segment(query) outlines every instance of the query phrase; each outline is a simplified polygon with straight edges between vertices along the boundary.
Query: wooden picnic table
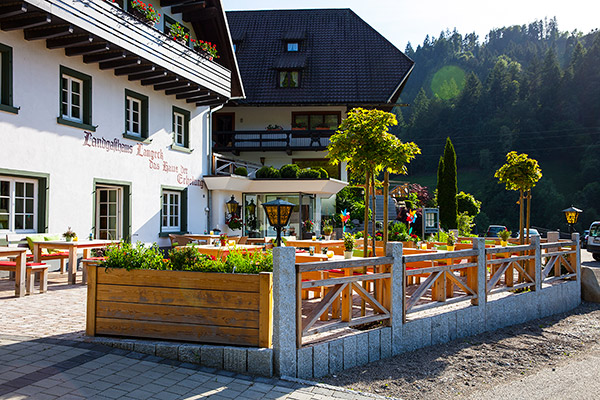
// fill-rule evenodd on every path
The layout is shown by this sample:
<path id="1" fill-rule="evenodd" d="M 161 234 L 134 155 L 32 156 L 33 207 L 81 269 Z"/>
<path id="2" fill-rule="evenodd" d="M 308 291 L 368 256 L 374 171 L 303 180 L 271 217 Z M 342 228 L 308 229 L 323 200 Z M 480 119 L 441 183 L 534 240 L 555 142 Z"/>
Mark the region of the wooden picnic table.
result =
<path id="1" fill-rule="evenodd" d="M 89 258 L 89 251 L 92 249 L 104 248 L 110 245 L 119 243 L 119 241 L 109 240 L 103 240 L 97 239 L 95 240 L 89 240 L 73 241 L 69 242 L 65 241 L 37 241 L 33 242 L 33 248 L 34 262 L 38 263 L 42 259 L 41 254 L 43 248 L 49 249 L 66 250 L 69 252 L 68 265 L 68 284 L 76 284 L 77 260 L 77 252 L 79 248 L 83 249 L 83 258 L 85 259 Z"/>
<path id="2" fill-rule="evenodd" d="M 327 247 L 327 248 L 342 247 L 344 246 L 344 240 L 287 240 L 285 243 L 286 246 L 300 247 L 304 248 L 308 248 L 314 245 L 315 253 L 322 253 L 322 248 Z"/>
<path id="3" fill-rule="evenodd" d="M 206 242 L 210 245 L 213 241 L 214 240 L 218 240 L 220 237 L 220 235 L 200 234 L 183 234 L 185 235 L 180 235 L 194 240 L 206 240 Z"/>
<path id="4" fill-rule="evenodd" d="M 26 248 L 20 248 L 0 247 L 0 257 L 13 257 L 16 263 L 15 272 L 15 297 L 23 297 L 25 294 L 26 270 Z"/>

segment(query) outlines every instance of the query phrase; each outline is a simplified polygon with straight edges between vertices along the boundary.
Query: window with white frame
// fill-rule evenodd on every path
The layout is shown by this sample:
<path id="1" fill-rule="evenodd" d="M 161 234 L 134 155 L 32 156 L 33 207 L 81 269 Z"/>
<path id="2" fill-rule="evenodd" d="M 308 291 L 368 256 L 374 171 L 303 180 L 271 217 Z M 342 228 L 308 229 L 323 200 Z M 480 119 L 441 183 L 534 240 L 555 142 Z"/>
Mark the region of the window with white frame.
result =
<path id="1" fill-rule="evenodd" d="M 126 133 L 133 136 L 137 136 L 141 137 L 142 135 L 141 112 L 142 114 L 142 102 L 138 99 L 131 96 L 126 96 Z"/>
<path id="2" fill-rule="evenodd" d="M 63 73 L 61 77 L 61 112 L 64 119 L 76 122 L 83 123 L 83 82 L 82 80 Z"/>
<path id="3" fill-rule="evenodd" d="M 37 181 L 25 179 L 0 176 L 0 231 L 11 232 L 35 232 L 37 225 Z"/>
<path id="4" fill-rule="evenodd" d="M 181 146 L 185 146 L 185 120 L 186 120 L 185 116 L 181 113 L 174 111 L 173 118 L 174 131 L 174 135 L 175 143 Z"/>
<path id="5" fill-rule="evenodd" d="M 168 191 L 163 191 L 162 206 L 162 231 L 165 232 L 173 231 L 173 232 L 181 230 L 181 193 L 176 191 Z"/>

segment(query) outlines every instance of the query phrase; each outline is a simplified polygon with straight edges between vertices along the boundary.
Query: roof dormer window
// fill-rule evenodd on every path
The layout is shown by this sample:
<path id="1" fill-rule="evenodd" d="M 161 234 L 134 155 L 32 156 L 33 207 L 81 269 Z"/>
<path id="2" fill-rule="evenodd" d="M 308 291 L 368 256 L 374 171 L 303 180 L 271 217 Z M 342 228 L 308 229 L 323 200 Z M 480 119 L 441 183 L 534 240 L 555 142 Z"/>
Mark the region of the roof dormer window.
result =
<path id="1" fill-rule="evenodd" d="M 299 86 L 299 71 L 295 70 L 289 70 L 285 71 L 279 71 L 279 87 L 286 88 L 294 88 Z"/>
<path id="2" fill-rule="evenodd" d="M 287 42 L 286 46 L 288 52 L 298 52 L 299 50 L 299 42 Z"/>

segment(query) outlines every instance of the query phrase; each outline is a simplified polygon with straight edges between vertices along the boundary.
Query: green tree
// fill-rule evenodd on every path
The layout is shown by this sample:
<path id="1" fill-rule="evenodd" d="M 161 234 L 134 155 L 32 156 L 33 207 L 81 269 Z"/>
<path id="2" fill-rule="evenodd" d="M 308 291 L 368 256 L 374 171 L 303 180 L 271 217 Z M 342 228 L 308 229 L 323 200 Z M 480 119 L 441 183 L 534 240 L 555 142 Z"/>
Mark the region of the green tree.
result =
<path id="1" fill-rule="evenodd" d="M 506 155 L 507 162 L 499 169 L 496 172 L 494 176 L 499 179 L 499 182 L 505 184 L 507 190 L 518 190 L 520 194 L 519 203 L 520 207 L 519 220 L 520 239 L 522 244 L 524 237 L 523 226 L 524 212 L 523 214 L 525 200 L 527 199 L 527 227 L 527 240 L 529 240 L 531 197 L 531 190 L 542 177 L 541 169 L 536 160 L 529 158 L 527 154 L 517 154 L 514 150 Z"/>
<path id="2" fill-rule="evenodd" d="M 341 124 L 338 131 L 331 137 L 328 149 L 328 156 L 334 164 L 342 162 L 347 162 L 349 168 L 356 173 L 362 174 L 365 178 L 365 212 L 364 225 L 365 237 L 364 241 L 365 257 L 367 253 L 368 244 L 367 240 L 369 199 L 370 188 L 375 188 L 375 177 L 381 172 L 401 174 L 406 174 L 406 165 L 420 153 L 419 147 L 412 142 L 404 143 L 393 135 L 388 132 L 390 126 L 396 125 L 397 121 L 394 114 L 378 110 L 368 110 L 360 108 L 356 108 L 349 111 L 347 117 Z M 373 223 L 372 237 L 375 237 L 375 223 Z M 375 246 L 373 242 L 373 252 L 375 255 Z M 388 225 L 386 220 L 384 227 Z"/>
<path id="3" fill-rule="evenodd" d="M 443 228 L 448 229 L 456 229 L 457 225 L 457 181 L 456 154 L 452 143 L 449 137 L 447 138 L 443 156 L 443 160 L 440 160 L 438 171 L 438 184 L 437 188 L 438 194 L 438 203 L 440 211 L 440 222 Z"/>
<path id="4" fill-rule="evenodd" d="M 481 201 L 476 200 L 474 196 L 468 193 L 462 191 L 456 195 L 457 200 L 458 214 L 465 213 L 473 217 L 478 215 L 480 211 L 481 205 Z"/>

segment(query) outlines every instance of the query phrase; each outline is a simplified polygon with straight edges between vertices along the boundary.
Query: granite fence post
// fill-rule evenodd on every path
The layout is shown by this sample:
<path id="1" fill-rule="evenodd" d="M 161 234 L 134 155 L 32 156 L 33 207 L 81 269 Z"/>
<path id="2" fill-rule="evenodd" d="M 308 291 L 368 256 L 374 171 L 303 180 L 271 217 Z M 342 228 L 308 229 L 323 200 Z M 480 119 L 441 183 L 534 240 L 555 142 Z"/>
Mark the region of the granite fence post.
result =
<path id="1" fill-rule="evenodd" d="M 542 253 L 540 236 L 535 235 L 530 238 L 532 243 L 534 247 L 534 252 L 535 274 L 535 290 L 538 294 L 541 290 L 542 284 L 542 270 L 541 253 Z"/>
<path id="2" fill-rule="evenodd" d="M 403 292 L 403 265 L 402 260 L 403 246 L 401 242 L 389 242 L 387 245 L 386 256 L 395 258 L 391 270 L 391 308 L 390 312 L 391 318 L 390 324 L 392 331 L 392 355 L 400 354 L 402 347 L 403 305 L 403 298 L 405 294 Z"/>
<path id="3" fill-rule="evenodd" d="M 478 252 L 477 257 L 477 300 L 477 304 L 481 310 L 485 310 L 487 299 L 487 266 L 486 261 L 485 242 L 485 238 L 473 238 L 473 249 Z"/>
<path id="4" fill-rule="evenodd" d="M 580 256 L 581 258 L 580 239 L 580 234 L 578 233 L 572 233 L 571 239 L 576 243 L 576 281 L 580 283 L 581 269 L 581 261 Z"/>
<path id="5" fill-rule="evenodd" d="M 291 247 L 275 247 L 273 250 L 273 341 L 274 373 L 280 376 L 296 377 L 297 371 L 296 364 L 297 360 L 296 331 L 296 279 L 295 256 L 295 248 Z"/>

